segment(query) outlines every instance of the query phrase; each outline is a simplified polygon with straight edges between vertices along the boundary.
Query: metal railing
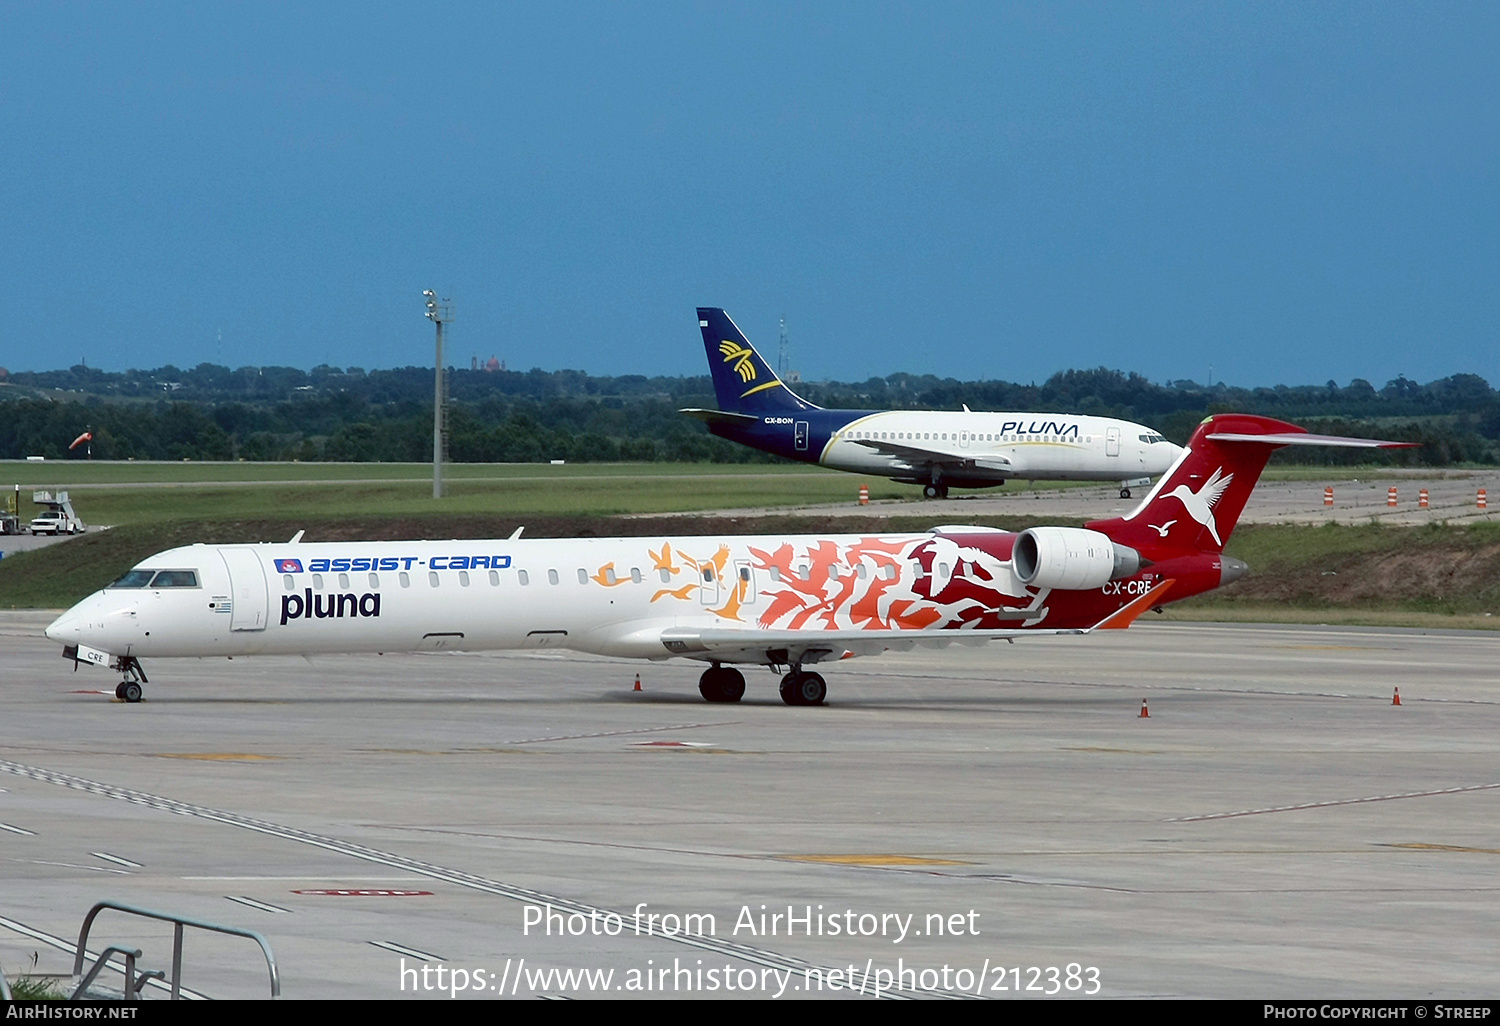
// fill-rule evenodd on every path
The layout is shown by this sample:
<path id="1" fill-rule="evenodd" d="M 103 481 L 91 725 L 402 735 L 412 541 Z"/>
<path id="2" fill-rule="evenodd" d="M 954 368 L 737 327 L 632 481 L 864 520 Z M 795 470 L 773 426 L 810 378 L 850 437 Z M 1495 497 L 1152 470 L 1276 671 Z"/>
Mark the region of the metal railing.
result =
<path id="1" fill-rule="evenodd" d="M 280 994 L 279 972 L 269 942 L 258 932 L 109 901 L 101 901 L 93 906 L 83 921 L 75 955 L 73 977 L 79 977 L 83 971 L 88 936 L 96 916 L 106 909 L 174 924 L 173 956 L 170 982 L 171 1000 L 179 1000 L 181 995 L 181 971 L 184 930 L 186 926 L 254 940 L 260 947 L 265 957 L 269 972 L 271 997 L 276 999 Z M 141 957 L 141 951 L 110 947 L 103 952 L 73 995 L 74 1000 L 79 999 L 113 954 L 125 956 L 127 981 L 125 1000 L 139 1000 L 139 988 L 152 976 L 162 978 L 161 971 L 143 972 L 137 980 L 134 972 L 135 960 Z"/>

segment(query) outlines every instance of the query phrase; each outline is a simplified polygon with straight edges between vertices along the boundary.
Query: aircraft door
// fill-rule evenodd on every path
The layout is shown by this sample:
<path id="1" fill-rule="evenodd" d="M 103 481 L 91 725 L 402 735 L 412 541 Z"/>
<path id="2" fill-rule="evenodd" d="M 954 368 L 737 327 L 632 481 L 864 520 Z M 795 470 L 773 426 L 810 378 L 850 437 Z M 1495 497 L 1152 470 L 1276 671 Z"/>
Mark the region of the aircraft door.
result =
<path id="1" fill-rule="evenodd" d="M 711 562 L 698 562 L 697 567 L 697 595 L 705 606 L 718 606 L 718 568 Z"/>
<path id="2" fill-rule="evenodd" d="M 1108 427 L 1106 433 L 1106 457 L 1118 457 L 1120 453 L 1121 430 L 1117 427 Z"/>
<path id="3" fill-rule="evenodd" d="M 698 565 L 698 571 L 700 582 L 700 601 L 703 606 L 717 605 L 719 601 L 719 583 L 716 568 L 712 562 L 705 562 Z"/>
<path id="4" fill-rule="evenodd" d="M 798 451 L 807 451 L 809 440 L 809 423 L 805 421 L 796 421 L 794 424 L 794 448 Z"/>
<path id="5" fill-rule="evenodd" d="M 231 631 L 258 631 L 266 628 L 268 617 L 269 590 L 261 558 L 256 550 L 248 548 L 220 548 L 219 553 L 229 573 L 231 601 Z"/>
<path id="6" fill-rule="evenodd" d="M 756 591 L 753 564 L 748 560 L 736 560 L 734 564 L 736 575 L 736 579 L 733 586 L 737 589 L 740 600 L 745 605 L 753 604 L 756 600 Z"/>

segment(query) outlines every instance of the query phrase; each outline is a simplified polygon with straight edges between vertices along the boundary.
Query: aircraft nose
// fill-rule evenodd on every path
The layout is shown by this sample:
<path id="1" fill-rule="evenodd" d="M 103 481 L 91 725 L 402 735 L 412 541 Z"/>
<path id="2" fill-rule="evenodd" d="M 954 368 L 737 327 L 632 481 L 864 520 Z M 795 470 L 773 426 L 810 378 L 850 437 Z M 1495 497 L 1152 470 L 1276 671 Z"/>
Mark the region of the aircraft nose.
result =
<path id="1" fill-rule="evenodd" d="M 44 633 L 47 638 L 56 642 L 67 642 L 76 639 L 81 632 L 81 625 L 82 621 L 77 611 L 77 606 L 61 615 L 45 628 Z"/>

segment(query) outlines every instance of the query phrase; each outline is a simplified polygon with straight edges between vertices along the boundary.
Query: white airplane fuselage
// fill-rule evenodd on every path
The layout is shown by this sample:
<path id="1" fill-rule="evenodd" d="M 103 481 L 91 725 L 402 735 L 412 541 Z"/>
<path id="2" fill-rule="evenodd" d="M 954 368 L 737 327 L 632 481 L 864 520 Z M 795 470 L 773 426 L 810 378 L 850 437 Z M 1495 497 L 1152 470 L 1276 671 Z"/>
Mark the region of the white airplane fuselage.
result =
<path id="1" fill-rule="evenodd" d="M 723 662 L 768 660 L 668 644 L 672 629 L 829 632 L 1052 627 L 1062 611 L 1045 609 L 1046 589 L 1026 588 L 1012 573 L 1009 533 L 935 534 L 652 539 L 648 538 L 196 545 L 167 550 L 144 561 L 131 573 L 171 586 L 108 587 L 84 599 L 45 630 L 52 640 L 122 658 L 557 648 L 621 657 L 663 659 L 678 655 Z M 1085 627 L 1123 600 L 1079 612 Z M 807 661 L 862 650 L 849 640 Z M 871 652 L 892 646 L 884 633 Z"/>
<path id="2" fill-rule="evenodd" d="M 881 443 L 926 450 L 975 463 L 965 474 L 973 476 L 988 471 L 996 478 L 1118 482 L 1162 475 L 1175 461 L 1183 449 L 1141 425 L 1115 419 L 1085 416 L 991 412 L 887 411 L 864 414 L 833 431 L 817 461 L 832 468 L 853 472 L 897 476 L 909 465 L 902 457 L 866 443 Z"/>

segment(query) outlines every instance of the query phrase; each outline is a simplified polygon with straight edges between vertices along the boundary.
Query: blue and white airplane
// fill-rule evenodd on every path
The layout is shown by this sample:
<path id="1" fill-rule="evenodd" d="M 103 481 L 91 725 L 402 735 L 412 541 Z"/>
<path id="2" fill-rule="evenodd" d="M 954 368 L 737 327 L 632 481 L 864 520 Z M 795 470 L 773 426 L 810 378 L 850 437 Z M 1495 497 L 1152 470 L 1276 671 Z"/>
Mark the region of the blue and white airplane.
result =
<path id="1" fill-rule="evenodd" d="M 927 498 L 946 498 L 950 487 L 979 488 L 1002 485 L 1009 479 L 1119 482 L 1121 499 L 1169 469 L 1184 450 L 1141 424 L 1109 418 L 1047 413 L 921 411 L 825 410 L 805 400 L 787 388 L 722 308 L 698 308 L 699 322 L 720 409 L 685 409 L 680 412 L 705 422 L 713 434 L 780 456 L 851 472 L 886 476 L 895 481 L 922 485 Z"/>

